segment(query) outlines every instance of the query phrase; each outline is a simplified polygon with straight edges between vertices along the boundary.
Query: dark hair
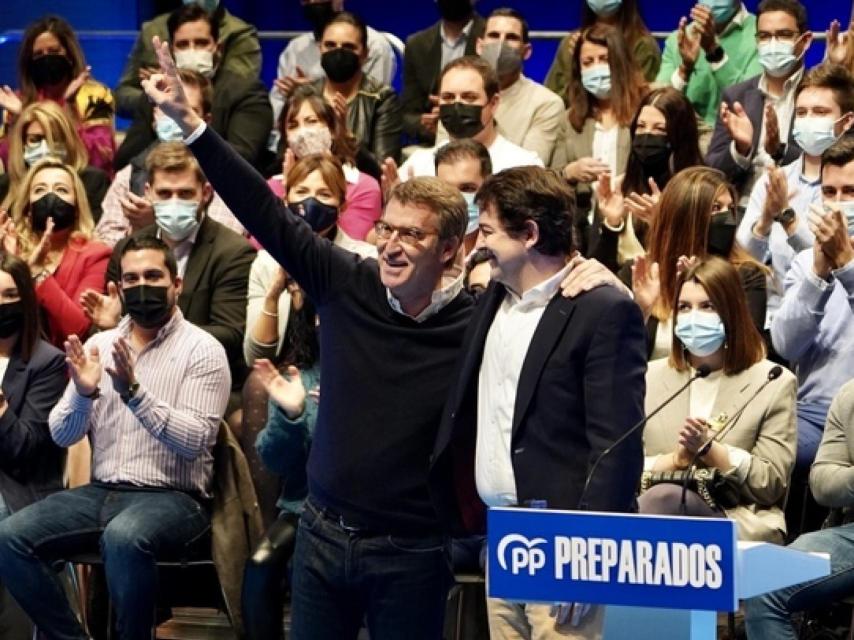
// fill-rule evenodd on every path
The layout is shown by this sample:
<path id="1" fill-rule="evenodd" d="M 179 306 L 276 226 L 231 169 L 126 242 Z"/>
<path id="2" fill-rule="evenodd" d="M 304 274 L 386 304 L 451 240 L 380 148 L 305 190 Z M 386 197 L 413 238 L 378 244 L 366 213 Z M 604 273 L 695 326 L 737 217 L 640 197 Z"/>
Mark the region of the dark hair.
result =
<path id="1" fill-rule="evenodd" d="M 794 94 L 794 100 L 796 101 L 801 92 L 809 88 L 828 89 L 832 91 L 835 100 L 839 106 L 842 113 L 854 112 L 854 78 L 847 67 L 826 62 L 809 70 L 803 77 Z"/>
<path id="2" fill-rule="evenodd" d="M 181 6 L 170 14 L 167 20 L 167 27 L 170 44 L 174 39 L 175 32 L 183 25 L 191 22 L 204 21 L 208 23 L 214 43 L 219 41 L 219 21 L 215 19 L 213 14 L 209 13 L 198 4 L 193 3 Z"/>
<path id="3" fill-rule="evenodd" d="M 854 161 L 854 136 L 850 135 L 843 135 L 840 139 L 825 151 L 821 157 L 821 170 L 822 176 L 825 167 L 829 165 L 831 166 L 842 167 Z"/>
<path id="4" fill-rule="evenodd" d="M 569 122 L 576 131 L 580 132 L 583 128 L 585 120 L 595 114 L 596 106 L 583 85 L 580 57 L 583 43 L 588 42 L 607 48 L 608 54 L 608 62 L 611 74 L 611 93 L 610 102 L 617 122 L 622 126 L 628 126 L 637 111 L 637 106 L 648 90 L 648 85 L 634 59 L 629 53 L 625 39 L 618 29 L 605 25 L 596 25 L 583 31 L 577 39 L 572 58 L 572 74 L 567 89 Z"/>
<path id="5" fill-rule="evenodd" d="M 573 249 L 572 223 L 575 211 L 575 200 L 573 192 L 564 179 L 555 171 L 533 166 L 523 166 L 504 170 L 488 178 L 479 189 L 475 201 L 482 208 L 493 206 L 505 231 L 513 238 L 525 233 L 527 221 L 535 221 L 539 230 L 539 239 L 534 248 L 546 256 L 569 255 Z"/>
<path id="6" fill-rule="evenodd" d="M 28 362 L 34 350 L 40 334 L 40 315 L 39 306 L 32 280 L 32 275 L 27 263 L 18 257 L 10 253 L 0 252 L 0 270 L 9 274 L 12 278 L 18 291 L 23 311 L 24 321 L 16 348 L 24 362 Z"/>
<path id="7" fill-rule="evenodd" d="M 520 12 L 515 9 L 506 7 L 504 8 L 499 8 L 492 11 L 487 18 L 486 22 L 493 17 L 505 17 L 514 19 L 520 22 L 522 29 L 522 39 L 525 44 L 529 43 L 529 26 L 526 20 Z"/>
<path id="8" fill-rule="evenodd" d="M 162 240 L 152 235 L 145 235 L 137 236 L 133 235 L 128 238 L 126 243 L 122 248 L 119 258 L 119 262 L 121 267 L 121 259 L 128 253 L 135 251 L 152 250 L 159 251 L 163 254 L 164 262 L 173 282 L 176 278 L 178 274 L 177 262 L 173 252 L 167 244 Z"/>
<path id="9" fill-rule="evenodd" d="M 30 73 L 30 63 L 33 58 L 33 46 L 36 39 L 42 34 L 48 32 L 54 35 L 59 41 L 65 50 L 67 56 L 71 62 L 71 73 L 70 80 L 78 76 L 85 69 L 85 59 L 77 37 L 71 25 L 61 17 L 54 15 L 47 15 L 30 24 L 24 32 L 18 54 L 18 70 L 22 104 L 26 106 L 37 99 L 37 89 Z"/>
<path id="10" fill-rule="evenodd" d="M 784 12 L 795 18 L 799 32 L 803 33 L 809 30 L 807 12 L 805 6 L 797 0 L 762 0 L 759 4 L 756 14 L 757 22 L 757 26 L 759 17 L 764 13 L 780 11 L 778 12 Z"/>
<path id="11" fill-rule="evenodd" d="M 342 163 L 355 164 L 358 151 L 359 143 L 343 122 L 337 117 L 331 104 L 325 100 L 320 92 L 312 84 L 306 84 L 296 89 L 291 96 L 287 105 L 287 109 L 283 110 L 280 122 L 280 131 L 283 142 L 283 149 L 287 147 L 287 125 L 290 114 L 297 114 L 304 103 L 308 103 L 316 115 L 327 127 L 330 131 L 332 136 L 332 145 L 331 152 Z"/>
<path id="12" fill-rule="evenodd" d="M 649 30 L 645 24 L 637 6 L 637 0 L 622 0 L 620 6 L 615 14 L 617 28 L 622 32 L 628 47 L 632 53 L 636 44 L 641 38 L 650 36 Z M 589 6 L 586 2 L 582 2 L 582 16 L 580 26 L 581 30 L 591 27 L 599 22 L 600 18 Z"/>
<path id="13" fill-rule="evenodd" d="M 488 100 L 490 100 L 499 92 L 499 81 L 496 72 L 489 63 L 478 56 L 468 55 L 456 59 L 448 63 L 442 70 L 439 77 L 438 84 L 440 92 L 443 79 L 448 72 L 454 69 L 471 69 L 477 72 L 482 78 L 485 92 Z"/>
<path id="14" fill-rule="evenodd" d="M 202 108 L 204 115 L 208 115 L 212 113 L 213 90 L 210 80 L 196 71 L 188 69 L 178 69 L 178 74 L 181 81 L 182 85 L 193 87 L 200 91 L 202 102 Z"/>
<path id="15" fill-rule="evenodd" d="M 677 259 L 681 256 L 696 256 L 703 261 L 709 257 L 707 244 L 712 209 L 719 193 L 725 190 L 729 193 L 734 205 L 738 202 L 737 194 L 724 173 L 720 170 L 703 166 L 685 168 L 674 175 L 662 192 L 658 206 L 658 210 L 650 225 L 647 256 L 648 260 L 659 264 L 661 291 L 653 312 L 661 321 L 671 314 L 678 278 Z M 762 265 L 757 262 L 735 241 L 728 257 L 729 262 L 740 268 L 744 265 L 764 271 Z"/>
<path id="16" fill-rule="evenodd" d="M 672 151 L 671 172 L 666 176 L 667 180 L 674 174 L 687 167 L 705 164 L 699 148 L 699 137 L 696 114 L 692 105 L 682 92 L 670 87 L 664 87 L 651 92 L 642 99 L 630 126 L 630 137 L 634 139 L 640 114 L 644 106 L 654 107 L 664 114 L 666 129 L 666 137 Z M 633 150 L 629 152 L 622 188 L 623 196 L 633 192 L 645 194 L 650 191 L 647 179 L 642 164 Z M 661 189 L 665 188 L 666 182 L 657 186 Z"/>
<path id="17" fill-rule="evenodd" d="M 685 282 L 693 282 L 703 287 L 725 327 L 726 339 L 726 349 L 724 353 L 724 373 L 728 375 L 736 375 L 765 358 L 765 348 L 763 339 L 751 318 L 746 297 L 739 272 L 731 263 L 718 257 L 710 256 L 690 267 L 682 274 L 677 283 L 673 304 L 672 327 L 676 326 L 678 314 L 678 297 Z M 687 369 L 686 358 L 681 344 L 674 331 L 669 361 L 670 365 L 681 371 Z"/>
<path id="18" fill-rule="evenodd" d="M 313 304 L 306 294 L 301 291 L 302 299 L 302 306 L 297 310 L 293 304 L 293 293 L 291 300 L 291 308 L 283 340 L 281 355 L 279 359 L 281 363 L 294 366 L 300 369 L 307 369 L 314 365 L 319 357 L 319 342 L 316 324 L 316 310 Z"/>
<path id="19" fill-rule="evenodd" d="M 346 11 L 341 11 L 332 16 L 323 26 L 323 33 L 332 25 L 340 23 L 343 24 L 348 24 L 354 27 L 359 31 L 361 44 L 365 54 L 368 50 L 368 36 L 367 27 L 364 21 L 354 13 Z M 322 42 L 322 34 L 321 39 Z"/>
<path id="20" fill-rule="evenodd" d="M 487 149 L 482 143 L 469 138 L 454 140 L 443 146 L 435 153 L 435 167 L 438 171 L 438 167 L 443 164 L 452 164 L 458 161 L 469 158 L 478 161 L 480 165 L 481 176 L 485 178 L 492 175 L 492 165 L 491 158 Z"/>

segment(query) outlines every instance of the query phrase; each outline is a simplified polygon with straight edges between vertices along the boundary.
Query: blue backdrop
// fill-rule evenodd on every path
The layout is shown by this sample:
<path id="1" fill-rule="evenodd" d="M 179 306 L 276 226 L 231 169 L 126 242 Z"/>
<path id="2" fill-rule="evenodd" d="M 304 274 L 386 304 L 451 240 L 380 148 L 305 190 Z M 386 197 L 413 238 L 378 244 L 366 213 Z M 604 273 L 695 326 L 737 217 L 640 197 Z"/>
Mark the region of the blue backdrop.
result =
<path id="1" fill-rule="evenodd" d="M 144 21 L 161 11 L 179 5 L 175 0 L 6 0 L 0 3 L 0 84 L 16 85 L 15 61 L 19 42 L 18 32 L 34 19 L 49 12 L 62 14 L 78 30 L 84 32 L 81 41 L 95 78 L 111 86 L 116 84 L 134 39 L 132 35 L 86 36 L 85 31 L 133 31 Z M 435 22 L 437 18 L 434 0 L 391 1 L 387 0 L 347 0 L 346 8 L 360 14 L 374 28 L 395 33 L 403 39 L 409 34 Z M 557 1 L 553 0 L 480 0 L 477 10 L 484 15 L 501 6 L 513 6 L 525 14 L 532 30 L 568 30 L 578 26 L 582 0 Z M 225 0 L 225 5 L 231 12 L 265 31 L 307 29 L 298 0 Z M 642 13 L 652 31 L 669 31 L 675 28 L 680 16 L 687 14 L 694 2 L 690 0 L 639 0 Z M 823 32 L 833 17 L 847 22 L 851 9 L 850 0 L 834 0 L 829 2 L 808 2 L 811 29 Z M 534 53 L 526 68 L 527 75 L 542 81 L 553 58 L 557 44 L 557 40 L 541 40 L 534 43 Z M 263 40 L 263 79 L 269 86 L 274 76 L 278 55 L 286 43 L 282 40 Z M 824 43 L 815 43 L 808 55 L 808 64 L 815 64 L 823 57 Z M 754 12 L 758 0 L 747 0 L 746 5 Z"/>

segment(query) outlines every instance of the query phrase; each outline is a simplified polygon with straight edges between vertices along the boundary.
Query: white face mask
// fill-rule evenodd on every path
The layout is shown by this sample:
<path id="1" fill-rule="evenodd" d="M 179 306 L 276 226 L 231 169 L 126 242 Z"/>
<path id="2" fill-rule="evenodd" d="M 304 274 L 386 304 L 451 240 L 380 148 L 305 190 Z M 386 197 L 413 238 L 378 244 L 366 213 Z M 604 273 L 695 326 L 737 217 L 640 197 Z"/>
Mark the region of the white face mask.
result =
<path id="1" fill-rule="evenodd" d="M 775 37 L 766 43 L 760 43 L 758 46 L 758 55 L 760 63 L 768 75 L 776 78 L 780 78 L 789 74 L 800 63 L 800 57 L 794 54 L 795 46 L 795 42 L 781 41 Z"/>
<path id="2" fill-rule="evenodd" d="M 306 127 L 302 127 L 292 130 L 287 133 L 288 146 L 293 152 L 298 159 L 313 154 L 325 154 L 330 152 L 332 147 L 332 136 L 330 130 L 325 126 L 310 126 Z"/>
<path id="3" fill-rule="evenodd" d="M 175 52 L 175 62 L 178 69 L 184 69 L 194 71 L 207 78 L 211 78 L 214 74 L 214 55 L 212 51 L 201 49 L 189 49 Z"/>
<path id="4" fill-rule="evenodd" d="M 808 116 L 804 117 L 795 117 L 792 134 L 795 141 L 805 153 L 811 156 L 819 156 L 826 150 L 835 143 L 838 138 L 835 134 L 835 126 L 837 121 L 830 117 L 821 116 L 821 117 Z"/>

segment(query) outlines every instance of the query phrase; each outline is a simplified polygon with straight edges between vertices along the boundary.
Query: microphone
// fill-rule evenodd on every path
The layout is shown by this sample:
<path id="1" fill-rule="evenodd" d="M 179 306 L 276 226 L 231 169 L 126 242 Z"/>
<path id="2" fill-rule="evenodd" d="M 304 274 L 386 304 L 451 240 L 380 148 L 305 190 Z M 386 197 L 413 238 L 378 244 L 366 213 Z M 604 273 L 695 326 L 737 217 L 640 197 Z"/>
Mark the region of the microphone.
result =
<path id="1" fill-rule="evenodd" d="M 702 364 L 697 369 L 694 375 L 683 385 L 650 413 L 634 425 L 607 448 L 598 455 L 586 476 L 584 486 L 577 507 L 580 510 L 585 510 L 587 506 L 585 498 L 592 480 L 599 465 L 603 459 L 622 443 L 631 435 L 644 426 L 650 419 L 656 415 L 689 387 L 692 383 L 698 379 L 707 377 L 711 373 L 711 369 L 707 364 Z"/>
<path id="2" fill-rule="evenodd" d="M 721 441 L 725 435 L 729 433 L 743 413 L 746 409 L 770 383 L 780 377 L 783 373 L 783 369 L 780 365 L 776 365 L 769 371 L 766 379 L 747 401 L 745 401 L 735 414 L 711 437 L 695 452 L 688 467 L 688 471 L 683 478 L 681 495 L 680 500 L 680 514 L 685 515 L 687 508 L 686 502 L 688 483 L 696 467 L 698 460 L 709 451 L 713 443 L 717 441 Z"/>

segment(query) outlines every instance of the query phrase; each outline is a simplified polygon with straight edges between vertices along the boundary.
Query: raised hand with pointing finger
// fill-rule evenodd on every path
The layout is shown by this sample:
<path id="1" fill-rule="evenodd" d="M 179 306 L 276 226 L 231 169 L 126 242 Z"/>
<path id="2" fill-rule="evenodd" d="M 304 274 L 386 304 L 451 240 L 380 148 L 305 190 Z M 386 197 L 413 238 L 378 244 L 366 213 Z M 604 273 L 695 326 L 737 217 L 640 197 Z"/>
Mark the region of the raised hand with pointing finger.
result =
<path id="1" fill-rule="evenodd" d="M 174 120 L 180 127 L 185 136 L 190 135 L 204 120 L 191 108 L 178 74 L 177 68 L 170 52 L 168 42 L 162 42 L 158 36 L 154 36 L 152 40 L 154 49 L 160 68 L 160 73 L 153 74 L 141 82 L 142 87 L 151 102 L 160 108 L 163 113 Z"/>

